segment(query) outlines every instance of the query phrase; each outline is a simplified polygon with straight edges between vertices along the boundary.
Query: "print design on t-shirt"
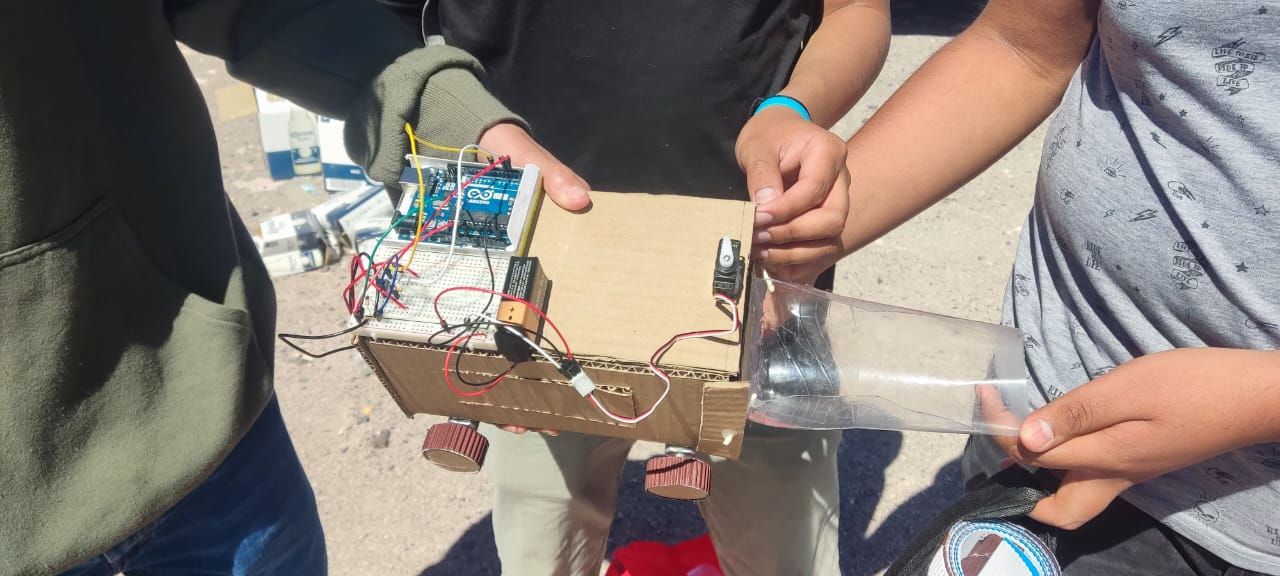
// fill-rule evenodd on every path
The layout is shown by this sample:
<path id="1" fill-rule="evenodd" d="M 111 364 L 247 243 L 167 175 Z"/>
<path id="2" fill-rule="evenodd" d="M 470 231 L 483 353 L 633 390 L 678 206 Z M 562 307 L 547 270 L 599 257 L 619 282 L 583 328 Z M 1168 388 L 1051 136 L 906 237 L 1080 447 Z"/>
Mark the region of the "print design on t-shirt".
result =
<path id="1" fill-rule="evenodd" d="M 1182 26 L 1174 26 L 1168 28 L 1163 32 L 1159 34 L 1153 46 L 1158 47 L 1162 44 L 1176 37 L 1182 33 Z"/>
<path id="2" fill-rule="evenodd" d="M 1260 320 L 1253 318 L 1246 318 L 1244 325 L 1247 329 L 1260 331 L 1269 334 L 1277 333 L 1280 332 L 1280 324 Z"/>
<path id="3" fill-rule="evenodd" d="M 1127 177 L 1124 171 L 1124 167 L 1120 160 L 1114 158 L 1104 163 L 1100 164 L 1100 166 L 1104 174 L 1110 178 L 1115 179 L 1122 179 Z"/>
<path id="4" fill-rule="evenodd" d="M 1222 485 L 1228 486 L 1236 482 L 1235 476 L 1215 466 L 1204 468 L 1205 473 Z"/>
<path id="5" fill-rule="evenodd" d="M 1213 49 L 1211 53 L 1215 61 L 1214 69 L 1217 76 L 1216 85 L 1225 89 L 1227 94 L 1232 95 L 1239 94 L 1250 87 L 1250 82 L 1248 78 L 1256 69 L 1256 64 L 1265 61 L 1266 54 L 1241 48 L 1247 44 L 1243 37 Z"/>
<path id="6" fill-rule="evenodd" d="M 1183 182 L 1172 180 L 1167 183 L 1167 187 L 1174 198 L 1181 200 L 1197 200 L 1194 194 Z"/>
<path id="7" fill-rule="evenodd" d="M 1216 523 L 1222 514 L 1213 502 L 1214 498 L 1210 498 L 1204 491 L 1201 491 L 1194 506 L 1194 510 L 1200 520 L 1208 524 Z"/>
<path id="8" fill-rule="evenodd" d="M 1143 209 L 1135 214 L 1128 222 L 1139 222 L 1154 219 L 1159 215 L 1160 211 L 1153 209 Z"/>
<path id="9" fill-rule="evenodd" d="M 1175 281 L 1175 286 L 1181 291 L 1198 289 L 1201 277 L 1206 275 L 1202 264 L 1203 258 L 1199 249 L 1195 246 L 1183 241 L 1178 241 L 1173 246 L 1174 254 L 1172 259 L 1173 263 L 1173 270 L 1170 277 Z"/>
<path id="10" fill-rule="evenodd" d="M 1100 246 L 1090 241 L 1091 242 L 1086 242 L 1086 249 L 1089 254 L 1086 260 L 1086 266 L 1091 269 L 1096 270 L 1102 270 L 1104 266 L 1102 254 L 1102 250 Z"/>

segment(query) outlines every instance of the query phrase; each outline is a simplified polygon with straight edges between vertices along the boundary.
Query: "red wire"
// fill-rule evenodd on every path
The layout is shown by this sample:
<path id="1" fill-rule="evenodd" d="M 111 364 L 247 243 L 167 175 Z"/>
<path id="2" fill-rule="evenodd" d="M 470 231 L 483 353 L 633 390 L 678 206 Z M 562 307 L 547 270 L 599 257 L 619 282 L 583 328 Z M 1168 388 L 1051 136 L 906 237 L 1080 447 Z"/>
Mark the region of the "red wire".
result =
<path id="1" fill-rule="evenodd" d="M 351 267 L 353 271 L 358 266 L 362 273 L 355 276 L 343 291 L 344 301 L 348 303 L 349 313 L 354 314 L 359 304 L 354 298 L 354 286 L 368 273 L 363 264 L 363 260 L 358 253 L 353 258 Z M 398 257 L 402 257 L 410 245 L 405 246 L 395 255 L 380 263 L 375 263 L 372 268 L 376 272 L 387 265 Z M 428 238 L 452 226 L 452 221 L 424 233 L 422 240 Z M 404 269 L 417 278 L 419 276 L 410 269 Z M 402 308 L 406 308 L 403 304 L 393 299 L 396 304 Z"/>
<path id="2" fill-rule="evenodd" d="M 505 374 L 500 376 L 492 383 L 474 392 L 465 392 L 461 390 L 454 385 L 450 376 L 450 361 L 458 346 L 462 343 L 467 341 L 473 337 L 483 334 L 479 332 L 474 332 L 454 341 L 447 351 L 445 356 L 443 369 L 445 381 L 448 386 L 455 394 L 465 397 L 478 397 L 488 392 L 499 384 L 506 376 Z"/>
<path id="3" fill-rule="evenodd" d="M 539 316 L 552 328 L 563 345 L 565 356 L 569 359 L 573 359 L 573 355 L 565 338 L 553 321 L 537 306 L 526 300 L 501 292 L 479 287 L 465 286 L 458 286 L 448 288 L 439 292 L 433 302 L 433 307 L 442 326 L 446 323 L 440 311 L 438 304 L 440 298 L 449 292 L 460 291 L 474 291 L 494 295 L 524 304 L 534 311 Z"/>
<path id="4" fill-rule="evenodd" d="M 460 189 L 456 189 L 446 196 L 430 217 L 423 221 L 425 223 L 434 220 L 444 209 L 452 198 L 470 185 L 477 179 L 494 169 L 502 163 L 508 160 L 511 156 L 502 156 L 487 166 L 465 181 Z"/>
<path id="5" fill-rule="evenodd" d="M 446 196 L 430 217 L 423 221 L 424 223 L 434 220 L 444 209 L 452 198 L 485 174 L 491 171 L 510 159 L 509 155 L 498 158 L 466 180 L 460 189 L 456 189 Z M 366 271 L 361 261 L 360 266 L 362 273 L 354 278 L 348 286 L 343 290 L 344 302 L 348 303 L 349 308 L 348 312 L 354 314 L 358 306 L 354 293 L 354 285 L 363 278 Z M 415 242 L 411 242 L 398 252 L 396 256 L 401 256 L 418 243 L 453 225 L 452 220 L 425 233 Z M 402 308 L 407 308 L 393 297 L 392 301 Z M 405 268 L 412 276 L 419 277 L 412 269 Z M 384 266 L 391 261 L 394 257 L 379 264 Z M 377 270 L 379 265 L 375 264 L 372 269 Z M 359 261 L 359 254 L 353 258 Z"/>
<path id="6" fill-rule="evenodd" d="M 421 239 L 424 240 L 433 236 L 453 226 L 453 222 L 451 221 L 423 233 Z M 404 248 L 397 252 L 396 256 L 402 257 L 413 245 L 408 243 Z M 393 257 L 384 262 L 384 264 L 395 258 Z"/>
<path id="7" fill-rule="evenodd" d="M 738 305 L 725 295 L 716 293 L 715 297 L 722 300 L 732 308 L 734 324 L 730 330 L 706 330 L 677 334 L 656 350 L 651 357 L 649 364 L 650 369 L 667 385 L 667 391 L 649 409 L 634 417 L 626 417 L 615 413 L 610 410 L 592 394 L 587 395 L 588 399 L 600 410 L 615 420 L 630 424 L 636 424 L 645 419 L 655 411 L 670 391 L 670 375 L 657 364 L 660 359 L 675 343 L 687 339 L 701 337 L 731 334 L 739 329 L 741 322 Z"/>
<path id="8" fill-rule="evenodd" d="M 350 305 L 349 313 L 354 314 L 358 303 L 353 301 L 354 295 L 354 284 L 361 279 L 372 270 L 375 273 L 380 273 L 381 268 L 383 270 L 389 261 L 380 264 L 376 264 L 370 269 L 365 269 L 362 259 L 357 254 L 356 259 L 361 272 L 348 286 L 344 291 L 344 301 L 348 301 Z M 402 309 L 407 309 L 407 307 L 374 282 L 373 286 L 379 293 L 390 300 Z"/>

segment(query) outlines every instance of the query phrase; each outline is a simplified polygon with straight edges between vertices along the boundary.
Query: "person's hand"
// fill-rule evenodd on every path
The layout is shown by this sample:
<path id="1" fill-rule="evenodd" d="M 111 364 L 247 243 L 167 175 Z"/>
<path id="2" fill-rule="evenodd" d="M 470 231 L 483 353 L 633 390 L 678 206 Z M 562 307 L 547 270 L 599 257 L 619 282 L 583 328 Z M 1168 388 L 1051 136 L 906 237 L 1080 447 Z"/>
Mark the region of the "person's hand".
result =
<path id="1" fill-rule="evenodd" d="M 1205 348 L 1173 350 L 1137 358 L 1069 392 L 1029 415 L 1020 428 L 1020 437 L 995 437 L 1017 463 L 1065 471 L 1059 490 L 1037 504 L 1030 516 L 1037 521 L 1067 529 L 1078 528 L 1104 510 L 1121 492 L 1138 483 L 1248 445 L 1272 440 L 1276 426 L 1271 423 L 1277 408 L 1277 376 L 1280 372 L 1277 352 Z"/>
<path id="2" fill-rule="evenodd" d="M 585 181 L 541 146 L 520 126 L 509 123 L 499 123 L 486 130 L 482 135 L 478 143 L 481 147 L 498 154 L 510 156 L 514 166 L 521 166 L 531 163 L 540 167 L 544 191 L 550 199 L 563 209 L 574 212 L 585 210 L 590 206 L 589 187 Z"/>
<path id="3" fill-rule="evenodd" d="M 754 254 L 774 277 L 791 282 L 812 283 L 822 271 L 835 264 L 844 253 L 841 237 L 849 210 L 849 174 L 845 164 L 846 147 L 844 142 L 826 129 L 805 120 L 793 111 L 782 107 L 763 109 L 746 123 L 737 140 L 736 157 L 746 176 L 749 195 L 757 203 Z"/>

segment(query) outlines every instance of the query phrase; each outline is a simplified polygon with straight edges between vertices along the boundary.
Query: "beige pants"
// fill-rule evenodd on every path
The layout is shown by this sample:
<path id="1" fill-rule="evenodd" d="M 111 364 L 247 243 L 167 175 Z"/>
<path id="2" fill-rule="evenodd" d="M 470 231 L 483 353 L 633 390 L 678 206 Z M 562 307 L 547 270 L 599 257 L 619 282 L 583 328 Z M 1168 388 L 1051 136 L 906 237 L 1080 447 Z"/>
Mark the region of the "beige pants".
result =
<path id="1" fill-rule="evenodd" d="M 787 431 L 757 426 L 749 427 L 739 461 L 712 458 L 712 494 L 699 505 L 727 576 L 822 576 L 839 574 L 838 545 L 839 492 L 837 478 L 837 454 L 840 432 Z M 619 476 L 632 443 L 625 440 L 566 433 L 554 438 L 534 433 L 513 435 L 488 426 L 485 435 L 492 441 L 485 468 L 496 484 L 493 524 L 504 576 L 597 576 L 601 569 L 609 530 L 614 514 Z"/>

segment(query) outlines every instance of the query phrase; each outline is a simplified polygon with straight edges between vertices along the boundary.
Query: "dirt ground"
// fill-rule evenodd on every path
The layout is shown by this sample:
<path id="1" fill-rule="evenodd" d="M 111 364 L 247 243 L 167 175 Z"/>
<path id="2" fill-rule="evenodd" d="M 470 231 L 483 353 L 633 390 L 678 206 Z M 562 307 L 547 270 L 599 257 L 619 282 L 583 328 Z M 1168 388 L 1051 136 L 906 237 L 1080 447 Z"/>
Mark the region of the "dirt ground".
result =
<path id="1" fill-rule="evenodd" d="M 276 346 L 276 383 L 288 426 L 314 488 L 325 528 L 333 575 L 486 575 L 499 573 L 490 520 L 491 483 L 485 476 L 446 473 L 426 463 L 418 453 L 423 433 L 437 418 L 406 418 L 352 352 L 314 362 L 285 347 Z M 1031 198 L 1042 137 L 1038 132 L 978 179 L 909 224 L 839 264 L 837 293 L 863 299 L 976 320 L 997 321 L 1014 247 Z M 841 454 L 842 494 L 841 537 L 845 575 L 872 575 L 883 570 L 916 530 L 960 493 L 958 456 L 965 438 L 953 435 L 854 430 L 845 433 Z M 321 189 L 318 178 L 279 182 L 267 177 L 254 116 L 219 122 L 218 93 L 234 83 L 217 59 L 185 52 L 211 107 L 220 145 L 225 185 L 240 213 L 251 225 L 261 218 L 320 202 L 302 184 Z M 895 34 L 889 60 L 874 90 L 833 129 L 843 137 L 855 131 L 905 78 L 964 24 L 977 7 L 971 2 L 958 4 L 895 2 Z M 643 459 L 658 447 L 640 443 L 625 469 L 610 549 L 638 540 L 677 542 L 705 531 L 695 506 L 652 498 L 642 492 Z M 339 294 L 347 276 L 344 265 L 277 279 L 280 332 L 325 333 L 344 327 Z"/>

